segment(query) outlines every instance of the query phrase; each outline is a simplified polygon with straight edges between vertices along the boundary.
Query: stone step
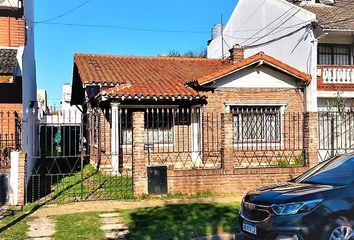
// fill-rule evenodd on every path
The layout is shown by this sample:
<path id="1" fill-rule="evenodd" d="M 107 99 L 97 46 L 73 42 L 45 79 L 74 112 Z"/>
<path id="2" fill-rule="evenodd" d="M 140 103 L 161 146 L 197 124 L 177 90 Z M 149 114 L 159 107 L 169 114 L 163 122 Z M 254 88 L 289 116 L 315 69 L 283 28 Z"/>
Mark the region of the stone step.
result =
<path id="1" fill-rule="evenodd" d="M 102 218 L 107 218 L 120 217 L 120 214 L 118 213 L 103 213 L 99 215 L 101 219 Z"/>
<path id="2" fill-rule="evenodd" d="M 111 240 L 120 239 L 125 239 L 125 237 L 129 234 L 129 230 L 123 230 L 125 231 L 112 232 L 108 232 L 105 234 L 106 238 Z"/>
<path id="3" fill-rule="evenodd" d="M 101 225 L 101 229 L 104 231 L 113 231 L 126 230 L 129 228 L 126 225 L 122 224 L 107 224 L 102 226 Z"/>

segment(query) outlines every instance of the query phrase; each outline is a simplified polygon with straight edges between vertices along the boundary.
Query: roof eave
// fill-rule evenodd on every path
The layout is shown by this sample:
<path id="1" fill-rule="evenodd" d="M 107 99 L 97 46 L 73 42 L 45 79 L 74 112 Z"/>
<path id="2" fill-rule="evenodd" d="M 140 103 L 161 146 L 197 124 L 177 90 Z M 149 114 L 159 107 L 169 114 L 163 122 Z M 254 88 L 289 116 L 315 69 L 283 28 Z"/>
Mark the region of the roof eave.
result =
<path id="1" fill-rule="evenodd" d="M 263 59 L 258 59 L 260 60 L 255 61 L 240 68 L 238 68 L 225 74 L 224 74 L 221 76 L 216 77 L 210 80 L 199 84 L 201 86 L 203 86 L 210 83 L 237 72 L 242 70 L 253 65 L 265 65 L 265 64 L 277 69 L 278 70 L 295 78 L 302 81 L 307 84 L 309 84 L 311 81 L 311 76 L 308 76 L 308 78 L 304 78 L 290 72 L 282 68 Z"/>

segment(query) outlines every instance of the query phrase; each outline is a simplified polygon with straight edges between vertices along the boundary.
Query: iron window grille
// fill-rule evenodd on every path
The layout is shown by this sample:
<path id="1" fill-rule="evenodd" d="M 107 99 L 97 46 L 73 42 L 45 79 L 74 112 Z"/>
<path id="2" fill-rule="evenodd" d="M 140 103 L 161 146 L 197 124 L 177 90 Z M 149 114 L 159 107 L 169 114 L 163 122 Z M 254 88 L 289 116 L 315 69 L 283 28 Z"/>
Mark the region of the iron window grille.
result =
<path id="1" fill-rule="evenodd" d="M 176 114 L 176 109 L 168 108 L 150 108 L 145 110 L 145 120 L 144 126 L 145 138 L 144 140 L 146 144 L 174 144 L 174 130 Z M 134 109 L 125 109 L 121 114 L 121 140 L 124 145 L 131 144 L 133 140 L 132 125 L 132 114 L 134 111 Z"/>
<path id="2" fill-rule="evenodd" d="M 265 106 L 248 106 L 246 107 L 232 107 L 233 119 L 233 133 L 234 143 L 238 144 L 249 143 L 281 143 L 281 106 L 263 107 Z"/>
<path id="3" fill-rule="evenodd" d="M 351 49 L 351 45 L 337 44 L 319 44 L 318 49 L 318 64 L 323 65 L 350 65 L 352 64 Z"/>

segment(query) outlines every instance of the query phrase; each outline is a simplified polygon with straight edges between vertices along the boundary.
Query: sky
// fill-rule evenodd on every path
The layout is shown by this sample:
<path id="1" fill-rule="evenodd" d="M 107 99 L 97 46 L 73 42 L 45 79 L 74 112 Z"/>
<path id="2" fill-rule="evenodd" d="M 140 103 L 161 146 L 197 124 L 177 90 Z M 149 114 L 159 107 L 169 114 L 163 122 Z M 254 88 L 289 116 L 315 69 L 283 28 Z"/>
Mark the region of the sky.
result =
<path id="1" fill-rule="evenodd" d="M 39 22 L 35 26 L 35 45 L 37 80 L 37 88 L 46 89 L 48 94 L 48 103 L 59 107 L 63 83 L 71 83 L 72 78 L 73 60 L 74 53 L 90 53 L 145 56 L 156 56 L 160 54 L 167 54 L 172 51 L 183 53 L 189 50 L 199 52 L 206 49 L 207 42 L 211 37 L 211 29 L 216 23 L 220 23 L 222 13 L 225 24 L 229 18 L 238 0 L 132 0 L 128 1 L 118 0 L 35 0 L 35 21 L 42 22 L 62 15 L 83 4 L 81 8 L 45 24 Z M 68 25 L 56 25 L 54 23 L 115 26 L 110 28 L 74 26 Z"/>

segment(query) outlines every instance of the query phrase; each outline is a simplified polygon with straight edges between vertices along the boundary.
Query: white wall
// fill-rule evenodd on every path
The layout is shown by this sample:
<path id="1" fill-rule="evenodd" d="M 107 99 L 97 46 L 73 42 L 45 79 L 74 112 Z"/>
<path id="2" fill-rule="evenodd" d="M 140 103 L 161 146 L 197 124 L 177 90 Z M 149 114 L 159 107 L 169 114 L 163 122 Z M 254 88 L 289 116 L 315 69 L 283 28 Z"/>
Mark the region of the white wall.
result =
<path id="1" fill-rule="evenodd" d="M 211 86 L 218 88 L 298 88 L 298 80 L 288 75 L 274 70 L 264 66 L 258 67 L 249 67 L 229 75 L 217 81 Z"/>
<path id="2" fill-rule="evenodd" d="M 315 15 L 284 0 L 251 0 L 239 0 L 239 1 L 224 30 L 224 53 L 227 57 L 229 54 L 228 49 L 237 44 L 244 46 L 257 44 L 266 42 L 270 40 L 287 34 L 309 23 L 315 19 Z M 311 56 L 312 40 L 311 33 L 305 40 L 304 38 L 309 32 L 303 29 L 293 35 L 269 44 L 245 50 L 245 58 L 262 51 L 269 55 L 278 59 L 304 72 L 311 73 Z M 221 58 L 222 54 L 221 39 L 219 38 L 212 41 L 208 47 L 208 58 Z M 269 36 L 265 37 L 254 43 L 255 39 L 246 40 L 251 37 L 258 38 L 270 34 Z M 280 26 L 281 23 L 288 20 L 287 22 Z M 258 30 L 265 28 L 262 32 Z"/>
<path id="3" fill-rule="evenodd" d="M 29 157 L 27 161 L 27 182 L 28 182 L 30 174 L 34 166 L 35 162 L 31 156 L 34 156 L 34 149 L 36 148 L 37 140 L 37 135 L 34 127 L 37 121 L 37 115 L 32 113 L 32 109 L 30 109 L 31 102 L 35 103 L 34 107 L 36 107 L 36 101 L 37 96 L 36 91 L 37 87 L 36 82 L 35 59 L 34 48 L 34 24 L 32 23 L 34 19 L 34 0 L 24 0 L 24 11 L 25 17 L 28 21 L 26 23 L 26 44 L 24 48 L 23 59 L 22 66 L 23 64 L 23 114 L 24 112 L 23 121 L 23 147 L 25 151 Z"/>

